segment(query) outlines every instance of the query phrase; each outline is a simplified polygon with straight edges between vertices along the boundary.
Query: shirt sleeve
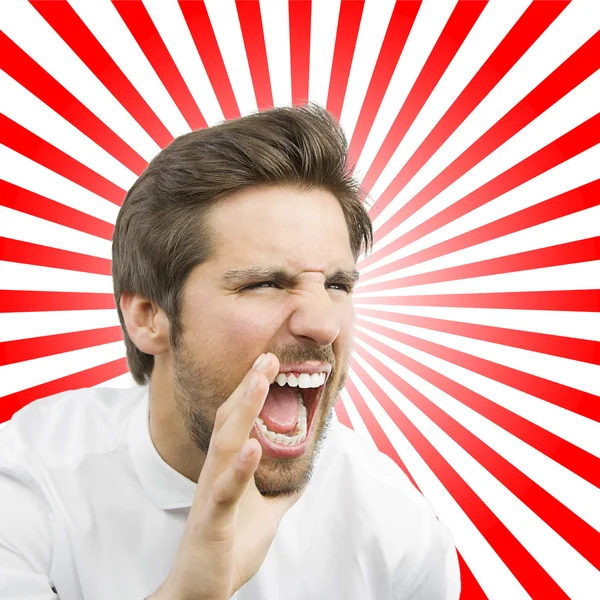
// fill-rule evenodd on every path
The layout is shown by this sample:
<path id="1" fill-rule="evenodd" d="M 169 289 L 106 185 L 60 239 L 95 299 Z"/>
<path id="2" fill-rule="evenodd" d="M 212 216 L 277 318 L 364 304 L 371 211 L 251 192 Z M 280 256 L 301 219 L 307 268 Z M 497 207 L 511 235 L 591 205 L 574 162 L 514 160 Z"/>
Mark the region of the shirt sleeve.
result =
<path id="1" fill-rule="evenodd" d="M 459 600 L 461 588 L 460 573 L 456 549 L 450 532 L 446 526 L 432 516 L 429 542 L 426 546 L 416 575 L 407 587 L 405 583 L 401 583 L 403 576 L 401 566 L 394 575 L 394 581 L 399 583 L 393 586 L 394 592 L 392 600 Z"/>
<path id="2" fill-rule="evenodd" d="M 53 549 L 53 518 L 49 507 L 26 472 L 8 468 L 0 462 L 0 598 L 10 598 L 14 600 L 57 600 L 58 597 L 53 588 L 49 575 Z"/>

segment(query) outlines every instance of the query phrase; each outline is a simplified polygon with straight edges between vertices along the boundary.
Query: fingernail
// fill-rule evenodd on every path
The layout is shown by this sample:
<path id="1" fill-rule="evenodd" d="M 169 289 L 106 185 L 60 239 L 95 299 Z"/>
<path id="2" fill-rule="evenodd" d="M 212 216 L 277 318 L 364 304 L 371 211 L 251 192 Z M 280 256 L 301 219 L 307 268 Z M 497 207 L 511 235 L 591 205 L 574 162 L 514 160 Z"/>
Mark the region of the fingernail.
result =
<path id="1" fill-rule="evenodd" d="M 271 359 L 270 354 L 266 353 L 268 354 L 264 355 L 260 362 L 259 362 L 255 368 L 256 371 L 262 372 L 266 370 L 270 363 Z"/>
<path id="2" fill-rule="evenodd" d="M 265 355 L 264 353 L 257 358 L 252 366 L 252 368 L 256 368 L 257 366 L 261 361 Z"/>

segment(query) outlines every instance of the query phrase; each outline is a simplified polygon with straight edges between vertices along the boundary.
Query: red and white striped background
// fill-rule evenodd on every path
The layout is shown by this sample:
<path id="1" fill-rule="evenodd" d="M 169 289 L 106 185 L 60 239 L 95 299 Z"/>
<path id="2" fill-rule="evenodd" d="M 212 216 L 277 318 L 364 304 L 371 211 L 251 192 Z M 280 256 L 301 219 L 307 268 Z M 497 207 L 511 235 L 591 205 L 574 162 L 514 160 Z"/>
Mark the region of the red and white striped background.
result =
<path id="1" fill-rule="evenodd" d="M 358 262 L 362 277 L 354 297 L 358 320 L 353 366 L 335 416 L 397 461 L 452 531 L 460 556 L 464 599 L 600 599 L 600 3 L 595 0 L 553 1 L 321 1 L 247 0 L 108 2 L 3 0 L 0 13 L 0 422 L 34 399 L 82 386 L 132 386 L 113 300 L 110 267 L 112 229 L 123 195 L 153 156 L 179 134 L 272 106 L 316 101 L 339 118 L 350 141 L 350 156 L 367 191 L 376 240 L 372 255 Z"/>

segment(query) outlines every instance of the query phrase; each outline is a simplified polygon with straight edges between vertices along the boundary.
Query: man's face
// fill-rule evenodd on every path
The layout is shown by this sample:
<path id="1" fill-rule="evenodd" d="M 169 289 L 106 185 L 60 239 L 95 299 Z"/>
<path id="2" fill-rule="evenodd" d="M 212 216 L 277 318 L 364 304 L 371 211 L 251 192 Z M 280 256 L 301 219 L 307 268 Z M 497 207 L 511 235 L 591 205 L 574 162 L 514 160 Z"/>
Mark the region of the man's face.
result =
<path id="1" fill-rule="evenodd" d="M 217 410 L 237 387 L 257 356 L 268 351 L 275 354 L 281 364 L 298 363 L 314 360 L 331 364 L 332 369 L 314 416 L 311 437 L 303 454 L 295 458 L 276 458 L 263 454 L 255 475 L 256 486 L 265 495 L 282 495 L 302 490 L 308 482 L 331 421 L 332 409 L 345 382 L 349 365 L 355 316 L 352 297 L 335 278 L 326 282 L 337 270 L 354 271 L 355 265 L 344 215 L 338 201 L 331 193 L 320 190 L 304 191 L 286 186 L 246 190 L 219 202 L 210 212 L 208 222 L 215 234 L 215 250 L 210 260 L 196 267 L 186 282 L 181 312 L 182 336 L 174 354 L 174 390 L 176 402 L 192 441 L 202 452 L 207 453 Z M 227 271 L 257 268 L 281 268 L 297 279 L 295 285 L 281 286 L 263 277 L 248 277 L 237 280 L 223 279 Z M 251 289 L 242 288 L 263 283 Z M 258 437 L 254 430 L 250 437 Z"/>

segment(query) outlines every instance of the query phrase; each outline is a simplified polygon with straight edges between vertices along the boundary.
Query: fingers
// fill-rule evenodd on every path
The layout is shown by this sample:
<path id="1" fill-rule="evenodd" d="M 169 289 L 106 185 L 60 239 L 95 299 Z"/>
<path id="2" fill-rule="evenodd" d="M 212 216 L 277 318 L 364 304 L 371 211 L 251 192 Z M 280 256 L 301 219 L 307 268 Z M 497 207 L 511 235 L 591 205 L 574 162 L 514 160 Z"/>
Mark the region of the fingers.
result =
<path id="1" fill-rule="evenodd" d="M 278 362 L 276 357 L 269 353 L 260 363 L 251 370 L 251 375 L 239 397 L 232 397 L 233 402 L 223 410 L 225 414 L 225 420 L 219 429 L 213 432 L 211 443 L 219 456 L 232 456 L 241 452 L 243 445 L 247 441 L 256 419 L 261 411 L 268 394 L 270 383 L 278 369 Z M 230 404 L 228 400 L 225 404 Z"/>
<path id="2" fill-rule="evenodd" d="M 255 471 L 261 459 L 262 449 L 259 442 L 254 439 L 250 439 L 245 444 L 242 451 L 237 455 L 228 469 L 217 478 L 211 493 L 211 501 L 209 505 L 209 520 L 216 532 L 225 527 L 232 522 L 239 503 L 252 480 Z"/>
<path id="3" fill-rule="evenodd" d="M 272 353 L 260 356 L 236 390 L 217 411 L 213 433 L 214 438 L 224 428 L 235 413 L 241 410 L 245 412 L 249 423 L 248 434 L 251 429 L 254 421 L 262 409 L 270 385 L 274 380 L 279 369 L 279 361 Z M 242 449 L 240 444 L 237 449 L 238 453 Z M 250 389 L 254 382 L 255 390 Z M 261 363 L 261 357 L 265 361 Z"/>
<path id="4" fill-rule="evenodd" d="M 235 458 L 242 450 L 244 443 L 248 440 L 255 421 L 261 410 L 268 393 L 270 383 L 275 377 L 279 368 L 279 361 L 273 354 L 267 354 L 267 361 L 261 364 L 255 364 L 225 403 L 218 409 L 216 417 L 208 453 L 200 475 L 199 484 L 207 490 L 212 489 L 215 479 L 231 465 Z M 253 382 L 255 386 L 252 390 Z"/>
<path id="5" fill-rule="evenodd" d="M 260 461 L 262 449 L 258 440 L 248 438 L 267 397 L 270 383 L 275 377 L 279 368 L 278 359 L 270 353 L 259 358 L 231 396 L 218 410 L 207 457 L 199 479 L 199 493 L 206 498 L 211 498 L 208 503 L 209 521 L 216 529 L 231 522 L 237 505 L 247 488 Z"/>
<path id="6" fill-rule="evenodd" d="M 215 432 L 221 429 L 232 413 L 240 403 L 248 389 L 254 374 L 263 375 L 267 378 L 267 387 L 264 400 L 268 391 L 268 387 L 274 380 L 278 372 L 280 363 L 275 355 L 267 352 L 267 355 L 261 354 L 246 375 L 238 387 L 233 393 L 220 407 L 217 411 L 214 428 Z M 267 356 L 271 359 L 267 363 L 263 365 L 264 371 L 260 371 L 257 364 L 261 358 Z"/>

